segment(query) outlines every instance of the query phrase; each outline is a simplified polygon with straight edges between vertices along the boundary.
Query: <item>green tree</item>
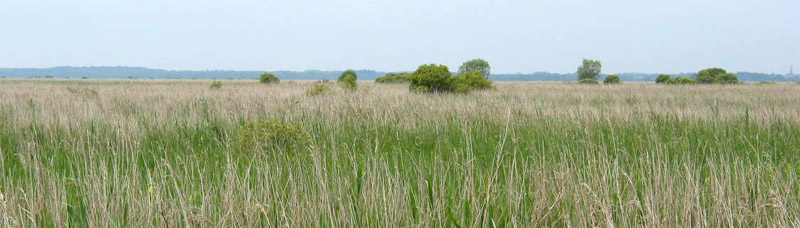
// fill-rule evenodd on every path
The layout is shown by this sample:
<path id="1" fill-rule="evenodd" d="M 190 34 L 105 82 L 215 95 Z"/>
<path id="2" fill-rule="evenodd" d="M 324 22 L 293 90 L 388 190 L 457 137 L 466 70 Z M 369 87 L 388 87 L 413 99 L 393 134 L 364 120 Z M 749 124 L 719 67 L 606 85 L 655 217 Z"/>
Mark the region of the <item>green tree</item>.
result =
<path id="1" fill-rule="evenodd" d="M 604 84 L 618 84 L 622 83 L 621 79 L 616 75 L 607 75 L 605 79 L 604 80 Z"/>
<path id="2" fill-rule="evenodd" d="M 467 73 L 474 71 L 475 71 L 479 72 L 481 76 L 488 79 L 488 77 L 490 74 L 490 67 L 489 63 L 485 60 L 478 58 L 479 59 L 474 59 L 464 62 L 459 68 L 459 69 L 458 73 L 462 74 Z"/>
<path id="3" fill-rule="evenodd" d="M 259 81 L 260 83 L 269 84 L 275 84 L 279 83 L 280 79 L 274 75 L 270 73 L 264 73 L 260 75 Z"/>
<path id="4" fill-rule="evenodd" d="M 709 68 L 699 71 L 698 73 L 695 80 L 699 83 L 710 84 L 710 83 L 714 83 L 719 75 L 726 74 L 726 70 L 719 68 Z"/>
<path id="5" fill-rule="evenodd" d="M 601 72 L 602 65 L 600 61 L 599 60 L 583 59 L 582 66 L 578 67 L 577 74 L 578 80 L 589 79 L 598 80 L 598 78 Z"/>
<path id="6" fill-rule="evenodd" d="M 419 66 L 417 70 L 411 75 L 410 85 L 410 89 L 414 91 L 425 92 L 446 92 L 453 91 L 449 80 L 451 73 L 446 65 L 427 64 Z"/>
<path id="7" fill-rule="evenodd" d="M 666 74 L 661 74 L 656 78 L 655 83 L 659 84 L 666 83 L 671 79 L 671 76 Z"/>

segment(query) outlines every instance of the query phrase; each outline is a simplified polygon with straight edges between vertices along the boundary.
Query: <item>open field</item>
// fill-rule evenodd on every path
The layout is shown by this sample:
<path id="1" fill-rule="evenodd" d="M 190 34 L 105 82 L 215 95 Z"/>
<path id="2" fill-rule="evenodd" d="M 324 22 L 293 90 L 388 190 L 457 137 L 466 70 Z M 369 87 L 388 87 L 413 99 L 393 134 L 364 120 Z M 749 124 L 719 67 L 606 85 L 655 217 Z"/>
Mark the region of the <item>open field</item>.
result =
<path id="1" fill-rule="evenodd" d="M 537 82 L 496 82 L 497 89 L 464 95 L 437 95 L 410 93 L 407 85 L 389 85 L 360 82 L 358 92 L 337 91 L 321 96 L 305 96 L 311 81 L 283 81 L 277 85 L 261 85 L 254 81 L 226 81 L 220 90 L 209 89 L 210 81 L 175 81 L 15 80 L 3 79 L 0 88 L 0 227 L 177 227 L 541 227 L 634 227 L 739 226 L 800 227 L 800 85 L 789 83 L 770 84 L 665 86 L 648 83 L 629 83 L 611 86 Z M 289 123 L 274 133 L 300 136 L 273 143 L 249 140 L 247 127 L 259 122 Z M 291 130 L 298 125 L 300 133 Z"/>

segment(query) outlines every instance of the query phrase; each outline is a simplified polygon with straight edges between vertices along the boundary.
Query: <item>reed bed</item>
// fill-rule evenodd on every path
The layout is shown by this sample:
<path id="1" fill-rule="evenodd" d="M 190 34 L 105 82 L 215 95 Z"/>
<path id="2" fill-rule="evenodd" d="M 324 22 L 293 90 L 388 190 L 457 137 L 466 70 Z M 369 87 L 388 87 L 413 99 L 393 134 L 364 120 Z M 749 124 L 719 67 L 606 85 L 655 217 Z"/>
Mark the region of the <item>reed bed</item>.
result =
<path id="1" fill-rule="evenodd" d="M 387 85 L 362 82 L 356 92 L 340 90 L 320 96 L 304 95 L 311 81 L 283 81 L 277 85 L 263 85 L 253 81 L 224 80 L 222 89 L 209 89 L 210 81 L 122 80 L 4 80 L 0 80 L 0 227 L 609 227 L 721 227 L 725 226 L 796 227 L 800 225 L 800 86 L 790 83 L 768 84 L 667 86 L 648 83 L 628 83 L 621 85 L 580 85 L 557 82 L 499 82 L 494 90 L 463 95 L 411 93 L 406 85 Z M 297 142 L 298 150 L 287 150 L 282 147 L 243 147 L 240 142 L 246 124 L 260 121 L 298 124 L 309 140 Z"/>

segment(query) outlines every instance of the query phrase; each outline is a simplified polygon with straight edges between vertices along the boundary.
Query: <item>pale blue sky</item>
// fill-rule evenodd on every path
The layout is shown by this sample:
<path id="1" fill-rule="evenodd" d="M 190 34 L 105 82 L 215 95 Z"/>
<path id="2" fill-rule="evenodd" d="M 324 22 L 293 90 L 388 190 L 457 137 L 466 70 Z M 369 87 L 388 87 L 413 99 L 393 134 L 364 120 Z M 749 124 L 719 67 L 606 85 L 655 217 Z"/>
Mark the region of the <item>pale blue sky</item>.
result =
<path id="1" fill-rule="evenodd" d="M 495 73 L 533 72 L 537 71 L 574 72 L 583 57 L 602 59 L 606 73 L 633 72 L 685 72 L 718 66 L 729 70 L 786 73 L 791 63 L 800 69 L 800 0 L 578 0 L 544 1 L 503 0 L 489 1 L 463 0 L 433 1 L 429 0 L 385 1 L 327 0 L 266 1 L 148 0 L 127 1 L 99 0 L 67 1 L 61 0 L 0 0 L 0 67 L 29 67 L 122 65 L 169 69 L 300 70 L 310 69 L 337 70 L 349 68 L 388 71 L 412 70 L 422 63 L 443 63 L 455 70 L 461 62 L 478 56 L 489 61 Z"/>

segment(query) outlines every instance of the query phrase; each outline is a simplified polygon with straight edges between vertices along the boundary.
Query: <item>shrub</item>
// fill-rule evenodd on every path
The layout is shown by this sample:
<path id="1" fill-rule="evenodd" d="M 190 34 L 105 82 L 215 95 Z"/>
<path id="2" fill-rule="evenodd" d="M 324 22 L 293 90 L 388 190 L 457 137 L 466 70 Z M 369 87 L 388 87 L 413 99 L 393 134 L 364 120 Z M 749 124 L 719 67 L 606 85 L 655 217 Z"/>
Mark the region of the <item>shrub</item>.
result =
<path id="1" fill-rule="evenodd" d="M 210 86 L 211 89 L 220 89 L 222 86 L 222 82 L 218 81 L 215 81 L 211 83 Z"/>
<path id="2" fill-rule="evenodd" d="M 400 73 L 388 73 L 385 75 L 381 77 L 376 78 L 375 82 L 378 83 L 406 83 L 410 81 L 411 73 L 402 72 Z"/>
<path id="3" fill-rule="evenodd" d="M 671 78 L 671 76 L 666 74 L 659 74 L 655 81 L 658 84 L 667 83 Z"/>
<path id="4" fill-rule="evenodd" d="M 487 78 L 482 75 L 480 71 L 472 71 L 468 73 L 462 73 L 450 78 L 450 82 L 449 83 L 454 92 L 467 93 L 473 90 L 481 90 L 494 88 L 492 84 Z"/>
<path id="5" fill-rule="evenodd" d="M 350 91 L 357 89 L 357 86 L 356 77 L 352 75 L 346 75 L 338 81 L 338 84 L 343 88 L 347 90 L 352 90 Z"/>
<path id="6" fill-rule="evenodd" d="M 582 79 L 577 82 L 580 84 L 598 84 L 600 83 L 596 80 L 591 78 L 584 78 L 586 79 Z"/>
<path id="7" fill-rule="evenodd" d="M 616 75 L 607 75 L 605 79 L 604 80 L 604 84 L 618 84 L 622 83 L 621 79 Z"/>
<path id="8" fill-rule="evenodd" d="M 723 73 L 725 74 L 717 75 L 717 76 L 714 81 L 714 83 L 721 84 L 735 84 L 739 83 L 738 79 L 734 74 L 728 73 Z"/>
<path id="9" fill-rule="evenodd" d="M 347 90 L 355 90 L 357 87 L 357 75 L 355 71 L 351 70 L 346 70 L 341 74 L 337 80 L 338 84 L 343 88 Z"/>
<path id="10" fill-rule="evenodd" d="M 411 90 L 421 92 L 448 92 L 453 90 L 449 80 L 451 74 L 447 66 L 443 65 L 429 64 L 419 66 L 417 70 L 411 75 L 410 86 Z"/>
<path id="11" fill-rule="evenodd" d="M 82 76 L 81 79 L 88 79 L 88 77 L 86 76 Z"/>
<path id="12" fill-rule="evenodd" d="M 718 68 L 710 68 L 699 71 L 698 73 L 695 80 L 699 83 L 707 84 L 714 83 L 717 81 L 717 77 L 719 76 L 727 73 L 724 69 Z"/>
<path id="13" fill-rule="evenodd" d="M 309 96 L 315 96 L 325 94 L 331 92 L 331 89 L 329 85 L 330 83 L 326 80 L 322 80 L 324 81 L 318 81 L 313 83 L 311 87 L 305 91 L 305 94 Z"/>
<path id="14" fill-rule="evenodd" d="M 269 73 L 264 73 L 260 75 L 259 82 L 265 84 L 276 84 L 280 82 L 280 79 L 273 74 Z"/>
<path id="15" fill-rule="evenodd" d="M 349 69 L 345 71 L 338 77 L 337 81 L 341 81 L 346 77 L 349 75 L 356 79 L 357 81 L 357 75 L 355 71 Z"/>
<path id="16" fill-rule="evenodd" d="M 674 78 L 676 79 L 669 84 L 694 84 L 695 82 L 696 81 L 688 77 L 682 76 L 676 78 Z"/>
<path id="17" fill-rule="evenodd" d="M 760 84 L 767 85 L 776 84 L 776 82 L 774 81 L 761 81 Z"/>
<path id="18" fill-rule="evenodd" d="M 270 151 L 293 152 L 305 149 L 310 140 L 310 135 L 303 130 L 301 124 L 297 122 L 288 123 L 275 120 L 261 120 L 263 121 L 248 122 L 243 125 L 236 143 L 242 151 Z"/>

